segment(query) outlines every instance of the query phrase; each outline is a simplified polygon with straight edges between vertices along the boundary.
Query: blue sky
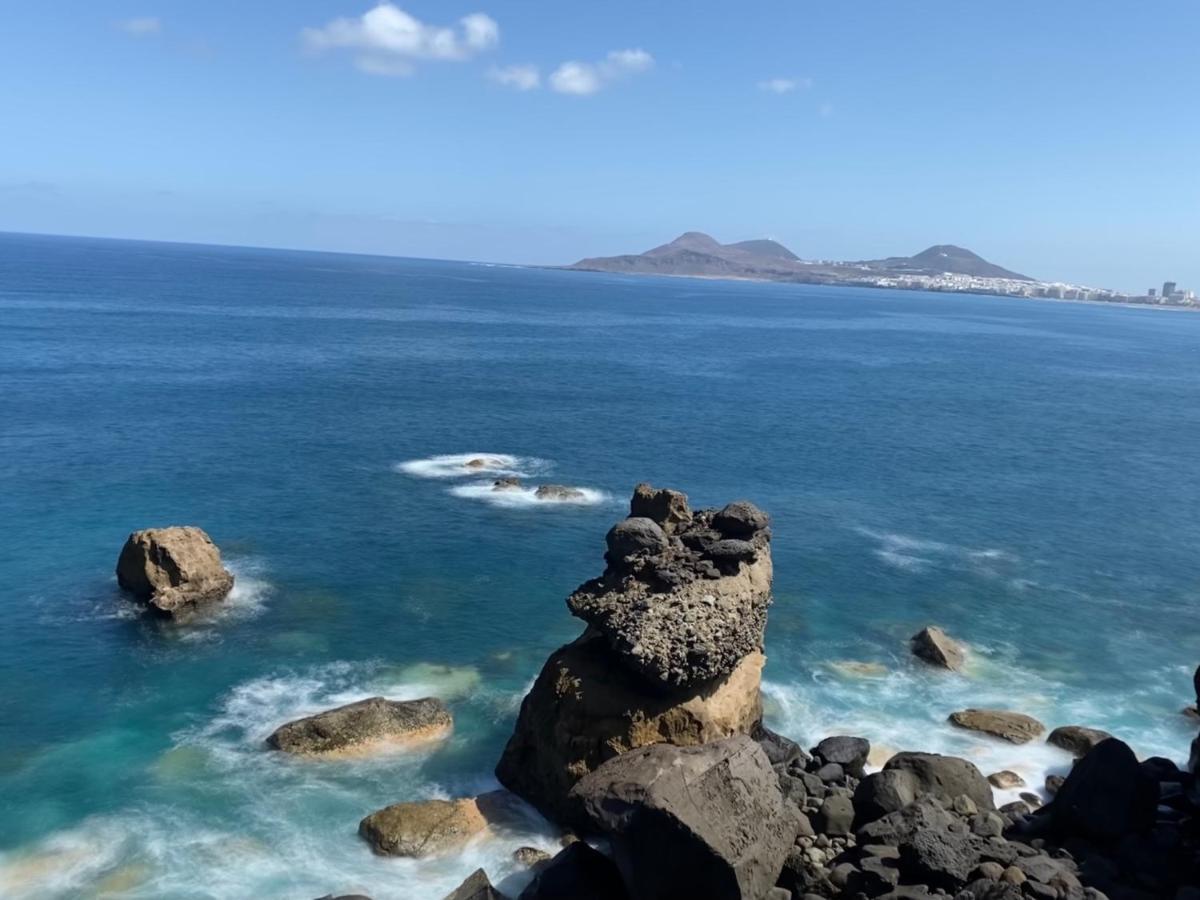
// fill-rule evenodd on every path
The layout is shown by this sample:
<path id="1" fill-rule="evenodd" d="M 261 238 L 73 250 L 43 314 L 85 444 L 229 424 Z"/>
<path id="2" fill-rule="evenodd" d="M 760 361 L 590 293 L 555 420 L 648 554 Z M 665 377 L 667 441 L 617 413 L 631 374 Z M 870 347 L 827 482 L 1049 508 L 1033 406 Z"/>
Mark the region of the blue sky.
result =
<path id="1" fill-rule="evenodd" d="M 411 0 L 377 10 L 374 0 L 188 0 L 9 3 L 0 33 L 0 229 L 310 248 L 533 263 L 566 263 L 582 256 L 642 250 L 692 228 L 729 240 L 772 235 L 806 258 L 862 258 L 915 252 L 932 243 L 960 243 L 1005 266 L 1040 276 L 1136 290 L 1169 278 L 1200 289 L 1200 4 L 1192 0 L 923 0 L 841 0 L 759 3 L 485 0 Z"/>

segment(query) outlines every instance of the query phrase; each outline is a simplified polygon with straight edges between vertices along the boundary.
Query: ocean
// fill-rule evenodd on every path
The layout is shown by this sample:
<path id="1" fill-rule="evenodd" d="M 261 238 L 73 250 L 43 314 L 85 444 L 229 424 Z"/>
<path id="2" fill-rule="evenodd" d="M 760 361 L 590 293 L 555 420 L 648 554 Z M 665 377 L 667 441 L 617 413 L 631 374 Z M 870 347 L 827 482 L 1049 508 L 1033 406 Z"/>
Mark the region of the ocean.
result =
<path id="1" fill-rule="evenodd" d="M 509 855 L 521 843 L 553 850 L 557 834 L 531 814 L 525 832 L 477 841 L 460 854 L 421 862 L 376 858 L 355 833 L 360 817 L 389 803 L 486 791 L 521 698 L 549 651 L 582 631 L 562 602 L 574 586 L 601 571 L 604 536 L 639 480 L 687 491 L 695 507 L 748 498 L 772 514 L 776 579 L 764 686 L 768 725 L 808 745 L 831 733 L 861 734 L 882 747 L 960 753 L 987 771 L 1014 768 L 1035 786 L 1070 759 L 1046 745 L 1007 746 L 952 729 L 946 715 L 965 706 L 1014 708 L 1046 723 L 1100 726 L 1130 742 L 1140 754 L 1185 758 L 1197 725 L 1183 716 L 1200 650 L 1200 315 L 1147 309 L 879 290 L 619 276 L 454 262 L 0 234 L 0 853 L 0 897 L 313 898 L 329 892 L 438 900 L 478 865 L 514 892 L 524 877 Z M 117 591 L 112 568 L 130 530 L 193 523 L 210 532 L 239 580 L 221 613 L 187 626 L 148 621 Z M 436 749 L 321 763 L 280 758 L 261 743 L 283 721 L 365 696 L 414 697 L 442 696 L 457 718 L 453 737 Z M 553 504 L 485 491 L 459 467 L 463 455 L 503 454 L 527 482 L 585 487 L 582 502 Z M 971 668 L 956 676 L 914 664 L 906 639 L 933 622 L 972 646 Z"/>

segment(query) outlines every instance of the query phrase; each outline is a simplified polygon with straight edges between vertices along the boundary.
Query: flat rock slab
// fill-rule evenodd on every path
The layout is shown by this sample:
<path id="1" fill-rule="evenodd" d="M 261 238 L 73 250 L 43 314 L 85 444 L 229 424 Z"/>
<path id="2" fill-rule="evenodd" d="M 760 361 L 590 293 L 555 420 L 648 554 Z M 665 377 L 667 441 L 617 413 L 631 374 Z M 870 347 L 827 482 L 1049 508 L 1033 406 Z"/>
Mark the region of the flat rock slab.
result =
<path id="1" fill-rule="evenodd" d="M 445 736 L 452 728 L 452 717 L 443 703 L 434 697 L 408 701 L 393 701 L 380 697 L 373 697 L 284 724 L 266 739 L 271 748 L 298 755 L 363 754 L 393 746 L 400 746 L 432 740 Z"/>
<path id="2" fill-rule="evenodd" d="M 138 531 L 129 535 L 120 553 L 116 568 L 118 584 L 157 614 L 173 618 L 187 615 L 205 606 L 224 600 L 234 585 L 234 577 L 222 564 L 219 549 L 202 529 L 192 526 L 172 526 Z"/>
<path id="3" fill-rule="evenodd" d="M 1015 744 L 1026 743 L 1044 733 L 1045 727 L 1042 723 L 1030 716 L 1020 713 L 998 710 L 968 709 L 953 713 L 949 717 L 950 722 L 959 727 L 993 736 Z"/>
<path id="4" fill-rule="evenodd" d="M 476 797 L 450 800 L 432 800 L 398 803 L 370 814 L 360 822 L 359 833 L 378 855 L 420 858 L 442 854 L 459 848 L 474 836 L 486 830 L 491 823 L 503 820 L 510 812 L 510 795 L 498 791 Z"/>

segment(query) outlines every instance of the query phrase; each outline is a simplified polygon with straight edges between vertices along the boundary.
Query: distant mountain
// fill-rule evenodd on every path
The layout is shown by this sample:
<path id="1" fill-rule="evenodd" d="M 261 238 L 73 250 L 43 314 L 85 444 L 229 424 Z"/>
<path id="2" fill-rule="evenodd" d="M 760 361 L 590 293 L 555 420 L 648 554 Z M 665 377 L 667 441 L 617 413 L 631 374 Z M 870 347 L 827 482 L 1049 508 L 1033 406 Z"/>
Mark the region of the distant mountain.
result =
<path id="1" fill-rule="evenodd" d="M 1028 281 L 1033 279 L 993 264 L 969 250 L 952 245 L 936 245 L 913 256 L 849 262 L 807 262 L 773 239 L 760 239 L 722 244 L 709 235 L 693 231 L 643 253 L 581 260 L 568 268 L 635 274 L 652 274 L 734 278 L 821 283 L 870 284 L 883 277 L 958 275 Z"/>
<path id="2" fill-rule="evenodd" d="M 1024 281 L 1034 281 L 1030 277 L 1005 269 L 989 262 L 970 250 L 952 245 L 935 245 L 911 257 L 892 257 L 880 260 L 865 261 L 859 265 L 894 273 L 905 273 L 931 275 L 946 273 L 992 278 L 1000 278 Z"/>

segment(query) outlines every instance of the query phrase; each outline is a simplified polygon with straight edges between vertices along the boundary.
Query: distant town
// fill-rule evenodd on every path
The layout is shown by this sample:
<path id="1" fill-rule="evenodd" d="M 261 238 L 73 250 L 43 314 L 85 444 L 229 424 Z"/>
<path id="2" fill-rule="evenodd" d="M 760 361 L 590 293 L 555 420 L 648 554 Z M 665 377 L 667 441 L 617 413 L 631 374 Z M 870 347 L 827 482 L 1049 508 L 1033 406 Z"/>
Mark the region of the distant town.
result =
<path id="1" fill-rule="evenodd" d="M 1063 282 L 1047 282 L 1005 269 L 964 248 L 952 245 L 936 245 L 912 256 L 859 261 L 805 260 L 774 240 L 761 239 L 722 244 L 702 232 L 688 232 L 668 243 L 639 254 L 588 258 L 566 268 L 621 273 L 785 282 L 966 293 L 1074 301 L 1112 302 L 1199 309 L 1195 291 L 1182 289 L 1172 280 L 1139 295 Z"/>

